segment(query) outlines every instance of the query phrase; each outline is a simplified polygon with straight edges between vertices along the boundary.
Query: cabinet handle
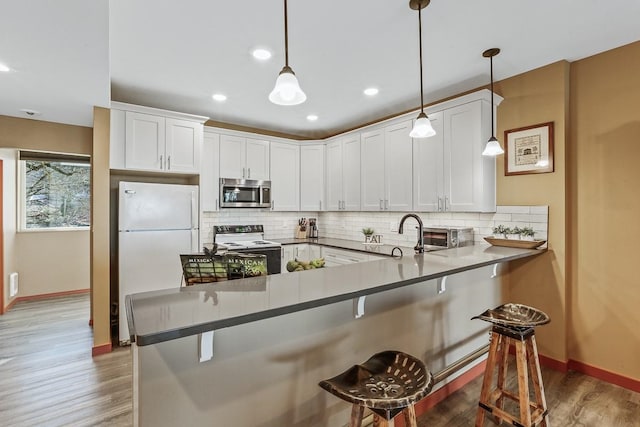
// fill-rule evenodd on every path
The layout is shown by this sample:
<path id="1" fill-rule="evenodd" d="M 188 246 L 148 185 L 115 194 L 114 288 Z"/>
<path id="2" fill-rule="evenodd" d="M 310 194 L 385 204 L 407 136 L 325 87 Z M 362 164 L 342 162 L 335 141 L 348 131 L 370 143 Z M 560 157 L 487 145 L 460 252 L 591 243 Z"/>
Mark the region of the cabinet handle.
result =
<path id="1" fill-rule="evenodd" d="M 389 206 L 389 202 L 388 199 L 385 199 L 385 210 L 388 210 Z"/>
<path id="2" fill-rule="evenodd" d="M 251 172 L 250 168 L 248 168 L 247 178 L 251 178 L 251 173 L 249 172 Z"/>
<path id="3" fill-rule="evenodd" d="M 450 205 L 449 201 L 447 196 L 445 196 L 444 201 L 444 210 L 447 211 L 450 209 L 450 206 L 447 205 Z"/>
<path id="4" fill-rule="evenodd" d="M 243 167 L 242 177 L 245 178 L 245 176 L 246 168 Z"/>
<path id="5" fill-rule="evenodd" d="M 159 167 L 161 171 L 163 168 L 163 155 L 160 155 L 160 167 Z"/>
<path id="6" fill-rule="evenodd" d="M 272 200 L 271 205 L 271 210 L 275 210 L 275 200 Z"/>
<path id="7" fill-rule="evenodd" d="M 438 211 L 442 211 L 441 202 L 441 197 L 437 196 L 437 209 Z"/>
<path id="8" fill-rule="evenodd" d="M 322 200 L 320 200 L 319 203 L 319 209 L 321 212 L 322 208 Z"/>
<path id="9" fill-rule="evenodd" d="M 171 155 L 167 156 L 167 170 L 171 170 L 171 156 L 169 156 Z"/>
<path id="10" fill-rule="evenodd" d="M 380 210 L 383 210 L 384 209 L 383 205 L 383 201 L 381 198 L 379 201 L 379 206 Z"/>

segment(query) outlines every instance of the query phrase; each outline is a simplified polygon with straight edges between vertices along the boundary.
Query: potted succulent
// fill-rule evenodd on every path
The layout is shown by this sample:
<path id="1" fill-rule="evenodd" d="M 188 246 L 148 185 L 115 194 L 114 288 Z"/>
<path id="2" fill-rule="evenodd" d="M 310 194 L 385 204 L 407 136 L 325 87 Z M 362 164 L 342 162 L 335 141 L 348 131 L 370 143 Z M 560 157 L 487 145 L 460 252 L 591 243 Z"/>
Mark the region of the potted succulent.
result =
<path id="1" fill-rule="evenodd" d="M 508 239 L 516 240 L 520 240 L 522 231 L 518 226 L 515 227 L 511 229 L 508 229 L 507 236 Z"/>
<path id="2" fill-rule="evenodd" d="M 365 242 L 369 242 L 370 241 L 372 236 L 374 235 L 375 231 L 374 229 L 369 227 L 366 227 L 362 229 L 362 233 L 364 234 L 365 238 Z"/>
<path id="3" fill-rule="evenodd" d="M 503 238 L 503 239 L 507 238 L 507 233 L 511 230 L 503 225 L 499 225 L 493 228 L 493 232 L 494 238 Z"/>
<path id="4" fill-rule="evenodd" d="M 535 240 L 534 237 L 535 233 L 532 227 L 524 227 L 520 230 L 521 232 L 521 238 L 524 240 L 528 240 L 532 241 Z"/>

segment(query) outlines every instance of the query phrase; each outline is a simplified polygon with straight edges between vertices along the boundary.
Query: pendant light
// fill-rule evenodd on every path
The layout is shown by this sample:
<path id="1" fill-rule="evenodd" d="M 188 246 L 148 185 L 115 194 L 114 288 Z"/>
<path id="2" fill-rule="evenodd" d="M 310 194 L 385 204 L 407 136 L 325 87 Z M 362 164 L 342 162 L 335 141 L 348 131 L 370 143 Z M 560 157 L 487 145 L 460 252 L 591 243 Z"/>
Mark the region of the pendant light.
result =
<path id="1" fill-rule="evenodd" d="M 420 51 L 419 55 L 420 61 L 420 88 L 421 110 L 413 127 L 409 135 L 413 138 L 424 138 L 434 136 L 436 133 L 432 126 L 430 121 L 424 111 L 423 88 L 422 54 L 421 13 L 422 9 L 429 5 L 430 0 L 410 0 L 410 8 L 413 10 L 418 10 L 419 26 L 419 47 Z"/>
<path id="2" fill-rule="evenodd" d="M 494 100 L 493 77 L 493 57 L 500 53 L 500 48 L 492 48 L 483 52 L 483 57 L 487 57 L 490 58 L 491 99 L 491 133 L 492 135 L 488 141 L 482 154 L 482 155 L 487 156 L 496 156 L 505 153 L 495 136 L 494 129 Z"/>
<path id="3" fill-rule="evenodd" d="M 269 95 L 269 99 L 272 103 L 284 106 L 301 104 L 306 100 L 306 96 L 300 87 L 296 77 L 288 62 L 288 33 L 287 10 L 287 0 L 284 0 L 285 57 L 285 65 L 280 72 L 275 84 L 275 87 Z"/>

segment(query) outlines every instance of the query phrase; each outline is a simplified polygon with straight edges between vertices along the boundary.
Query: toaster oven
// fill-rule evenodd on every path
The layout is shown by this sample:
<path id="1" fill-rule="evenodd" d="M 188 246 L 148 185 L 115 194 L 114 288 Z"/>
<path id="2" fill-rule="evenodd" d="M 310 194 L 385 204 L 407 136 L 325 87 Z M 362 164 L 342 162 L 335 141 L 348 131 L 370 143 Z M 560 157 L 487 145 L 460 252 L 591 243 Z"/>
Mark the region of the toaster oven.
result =
<path id="1" fill-rule="evenodd" d="M 423 238 L 425 250 L 433 250 L 453 248 L 466 246 L 474 244 L 473 228 L 467 227 L 443 226 L 436 226 L 432 227 L 423 227 Z"/>

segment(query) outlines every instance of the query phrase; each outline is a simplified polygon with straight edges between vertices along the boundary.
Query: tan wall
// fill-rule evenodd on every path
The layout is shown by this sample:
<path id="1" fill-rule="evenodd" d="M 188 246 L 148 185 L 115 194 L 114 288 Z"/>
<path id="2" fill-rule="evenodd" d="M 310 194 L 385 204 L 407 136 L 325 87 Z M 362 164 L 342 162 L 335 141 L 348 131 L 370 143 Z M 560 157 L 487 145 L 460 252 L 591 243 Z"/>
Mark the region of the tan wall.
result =
<path id="1" fill-rule="evenodd" d="M 5 258 L 5 301 L 8 297 L 8 275 L 13 271 L 18 271 L 20 288 L 18 296 L 36 295 L 41 293 L 58 292 L 73 289 L 88 288 L 89 284 L 88 232 L 74 232 L 70 234 L 66 232 L 29 233 L 26 237 L 23 232 L 16 234 L 16 173 L 15 150 L 3 150 L 13 152 L 10 161 L 5 161 L 4 199 L 5 203 L 5 240 L 4 244 Z M 81 154 L 92 154 L 92 128 L 53 123 L 5 116 L 0 116 L 0 147 L 10 149 L 26 149 Z M 59 274 L 41 276 L 42 271 L 34 271 L 33 267 L 28 267 L 28 260 L 33 259 L 34 254 L 44 257 L 57 258 L 63 268 Z M 71 250 L 73 255 L 80 255 L 76 259 L 76 274 L 70 271 L 59 248 Z M 85 282 L 82 286 L 78 282 L 78 275 L 83 275 Z M 83 242 L 84 246 L 74 249 L 73 244 Z M 46 260 L 47 265 L 56 265 L 52 261 Z M 48 278 L 47 284 L 41 283 L 44 277 Z"/>
<path id="2" fill-rule="evenodd" d="M 19 276 L 19 297 L 47 294 L 89 288 L 89 230 L 81 231 L 63 231 L 21 232 L 16 235 L 14 248 L 16 256 L 16 265 Z"/>
<path id="3" fill-rule="evenodd" d="M 91 234 L 91 308 L 94 330 L 94 347 L 111 345 L 110 327 L 110 258 L 109 235 L 110 197 L 109 157 L 110 129 L 110 109 L 94 107 L 93 147 L 92 166 L 92 201 Z"/>
<path id="4" fill-rule="evenodd" d="M 9 149 L 0 149 L 0 157 L 3 161 L 3 187 L 2 191 L 3 199 L 3 271 L 3 276 L 0 282 L 3 288 L 3 307 L 7 307 L 9 303 L 16 298 L 9 298 L 9 274 L 13 272 L 17 271 L 16 260 L 16 251 L 13 249 L 16 236 L 16 216 L 17 212 L 16 205 L 16 188 L 15 184 L 16 174 L 16 151 Z"/>
<path id="5" fill-rule="evenodd" d="M 29 119 L 24 119 L 5 116 L 0 116 L 0 147 L 62 152 L 91 155 L 92 151 L 92 128 L 47 122 Z"/>
<path id="6" fill-rule="evenodd" d="M 569 94 L 569 63 L 562 61 L 498 82 L 495 91 L 505 98 L 498 109 L 498 125 L 497 136 L 504 145 L 504 131 L 545 122 L 554 122 L 554 153 L 555 173 L 504 176 L 504 155 L 497 158 L 497 205 L 549 205 L 548 253 L 533 260 L 511 263 L 511 272 L 508 277 L 509 284 L 505 297 L 508 301 L 522 303 L 540 308 L 550 315 L 552 323 L 537 330 L 539 350 L 542 354 L 563 361 L 567 361 L 566 342 L 566 300 L 565 197 L 566 172 L 565 165 L 565 135 L 567 131 L 567 121 Z"/>
<path id="7" fill-rule="evenodd" d="M 640 41 L 573 63 L 571 71 L 571 140 L 570 163 L 572 172 L 571 205 L 574 211 L 570 223 L 574 246 L 571 258 L 572 279 L 569 299 L 571 311 L 570 315 L 569 358 L 640 380 L 640 365 L 638 357 L 640 353 L 640 282 L 638 271 L 638 242 L 640 238 L 640 199 L 638 187 L 640 183 L 640 107 Z"/>

